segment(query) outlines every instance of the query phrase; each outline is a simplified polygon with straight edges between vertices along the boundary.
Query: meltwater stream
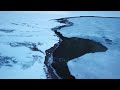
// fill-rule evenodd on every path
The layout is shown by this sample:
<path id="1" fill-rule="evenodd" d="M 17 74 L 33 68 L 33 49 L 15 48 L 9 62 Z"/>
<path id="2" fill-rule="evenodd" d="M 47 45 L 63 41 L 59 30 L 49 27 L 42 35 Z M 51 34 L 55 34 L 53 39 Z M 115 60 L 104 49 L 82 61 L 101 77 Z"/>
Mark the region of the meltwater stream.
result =
<path id="1" fill-rule="evenodd" d="M 54 46 L 47 50 L 46 49 L 46 53 L 45 62 L 44 62 L 48 69 L 49 77 L 53 79 L 75 79 L 75 77 L 71 75 L 67 65 L 67 62 L 75 58 L 79 57 L 88 53 L 103 52 L 105 52 L 107 49 L 107 47 L 103 46 L 101 43 L 93 41 L 93 40 L 86 39 L 74 37 L 68 38 L 62 35 L 58 30 L 60 30 L 60 29 L 65 27 L 69 27 L 75 24 L 73 23 L 68 20 L 70 18 L 61 18 L 59 19 L 55 19 L 56 21 L 60 23 L 64 23 L 65 25 L 54 27 L 56 28 L 52 28 L 52 29 L 58 37 L 59 38 L 59 42 L 54 45 Z"/>

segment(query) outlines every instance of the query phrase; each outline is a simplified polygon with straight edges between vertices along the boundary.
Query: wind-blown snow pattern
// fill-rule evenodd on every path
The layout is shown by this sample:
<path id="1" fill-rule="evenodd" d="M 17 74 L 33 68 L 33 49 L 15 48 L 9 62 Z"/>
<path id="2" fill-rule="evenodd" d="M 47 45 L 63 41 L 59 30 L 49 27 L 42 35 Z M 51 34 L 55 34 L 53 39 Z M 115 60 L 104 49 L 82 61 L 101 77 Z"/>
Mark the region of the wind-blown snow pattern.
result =
<path id="1" fill-rule="evenodd" d="M 55 27 L 59 25 L 63 25 L 62 23 L 58 23 L 51 19 L 63 18 L 66 17 L 85 15 L 79 12 L 72 13 L 74 12 L 43 12 L 35 13 L 31 12 L 27 13 L 23 11 L 23 12 L 14 11 L 13 13 L 12 11 L 6 12 L 0 11 L 0 79 L 47 79 L 46 72 L 47 69 L 44 63 L 46 54 L 45 51 L 46 50 L 58 43 L 59 39 L 51 29 L 51 28 Z M 78 18 L 70 18 L 69 21 L 74 23 L 74 25 L 70 27 L 68 27 L 62 28 L 59 32 L 64 35 L 62 36 L 69 37 L 77 37 L 91 39 L 93 40 L 101 43 L 109 49 L 105 52 L 103 52 L 89 53 L 82 56 L 74 59 L 68 62 L 68 66 L 71 74 L 77 79 L 86 78 L 84 79 L 95 78 L 120 78 L 120 72 L 119 70 L 120 66 L 119 62 L 120 54 L 120 41 L 119 43 L 120 37 L 120 19 L 118 18 L 111 18 L 89 17 L 80 17 Z M 89 13 L 85 12 L 86 16 Z M 95 15 L 95 13 L 91 14 L 89 15 Z M 100 13 L 96 13 L 97 16 Z"/>
<path id="2" fill-rule="evenodd" d="M 61 29 L 59 32 L 60 32 L 64 35 L 62 36 L 71 37 L 78 37 L 93 40 L 101 43 L 109 49 L 105 52 L 103 52 L 89 53 L 82 56 L 74 59 L 68 62 L 68 66 L 71 73 L 77 79 L 112 79 L 120 78 L 120 70 L 119 72 L 120 64 L 120 59 L 119 61 L 120 55 L 120 25 L 120 18 L 95 17 L 75 17 L 77 18 L 72 18 L 68 19 L 69 21 L 74 23 L 74 25 L 70 27 L 66 27 Z"/>
<path id="3" fill-rule="evenodd" d="M 15 78 L 22 79 L 46 79 L 46 75 L 45 72 L 46 68 L 44 64 L 45 56 L 45 50 L 51 47 L 57 42 L 58 42 L 58 38 L 55 35 L 53 31 L 51 31 L 51 28 L 59 24 L 50 20 L 54 18 L 52 17 L 57 17 L 54 15 L 38 14 L 34 13 L 30 13 L 14 12 L 0 12 L 0 78 L 3 79 L 17 79 Z"/>

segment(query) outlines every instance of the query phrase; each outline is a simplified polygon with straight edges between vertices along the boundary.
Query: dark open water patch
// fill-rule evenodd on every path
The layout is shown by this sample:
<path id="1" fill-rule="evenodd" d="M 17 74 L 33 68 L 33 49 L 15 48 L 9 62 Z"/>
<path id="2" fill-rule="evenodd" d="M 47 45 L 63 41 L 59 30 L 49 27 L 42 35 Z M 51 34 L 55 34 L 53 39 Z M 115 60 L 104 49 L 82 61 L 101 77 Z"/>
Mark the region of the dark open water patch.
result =
<path id="1" fill-rule="evenodd" d="M 53 59 L 52 66 L 55 70 L 56 72 L 61 78 L 66 79 L 74 78 L 75 77 L 71 76 L 67 65 L 67 62 L 71 60 L 72 59 L 79 57 L 88 53 L 103 52 L 104 52 L 108 49 L 107 48 L 98 42 L 93 41 L 88 39 L 85 39 L 73 37 L 71 38 L 67 38 L 62 41 L 58 48 L 57 47 L 53 53 Z"/>
<path id="2" fill-rule="evenodd" d="M 46 50 L 46 53 L 45 62 L 44 62 L 48 69 L 48 71 L 52 79 L 60 79 L 58 78 L 67 79 L 75 79 L 75 77 L 71 75 L 67 65 L 67 62 L 73 59 L 81 56 L 86 54 L 87 53 L 104 52 L 108 49 L 108 48 L 101 44 L 101 43 L 93 41 L 93 40 L 86 39 L 74 37 L 69 38 L 65 37 L 59 32 L 57 31 L 60 30 L 62 28 L 72 26 L 73 24 L 73 23 L 68 21 L 69 18 L 59 18 L 61 19 L 56 19 L 58 22 L 66 24 L 67 25 L 58 26 L 54 28 L 52 28 L 52 31 L 56 32 L 55 33 L 59 38 L 60 39 L 58 44 L 56 44 L 52 47 L 50 49 Z"/>

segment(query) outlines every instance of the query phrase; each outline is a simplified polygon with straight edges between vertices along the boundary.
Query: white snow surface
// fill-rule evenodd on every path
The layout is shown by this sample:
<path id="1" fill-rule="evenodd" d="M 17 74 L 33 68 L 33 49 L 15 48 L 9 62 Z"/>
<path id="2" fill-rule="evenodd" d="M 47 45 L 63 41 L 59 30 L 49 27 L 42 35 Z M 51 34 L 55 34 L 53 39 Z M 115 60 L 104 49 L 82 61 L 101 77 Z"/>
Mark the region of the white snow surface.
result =
<path id="1" fill-rule="evenodd" d="M 58 42 L 58 38 L 57 38 L 52 30 L 50 29 L 61 24 L 53 21 L 52 19 L 63 18 L 63 17 L 84 16 L 116 16 L 120 16 L 120 12 L 91 12 L 85 11 L 87 12 L 71 11 L 39 11 L 0 11 L 0 79 L 46 79 L 46 75 L 44 69 L 46 69 L 44 62 L 45 58 L 45 54 L 42 53 L 38 51 L 33 51 L 28 47 L 32 47 L 32 43 L 36 44 L 37 48 L 43 52 L 51 47 L 56 43 Z M 68 36 L 82 37 L 82 35 L 85 39 L 88 35 L 91 39 L 94 39 L 100 41 L 110 49 L 107 52 L 88 54 L 70 61 L 68 64 L 70 70 L 72 75 L 73 75 L 77 78 L 120 78 L 119 67 L 119 50 L 120 46 L 119 39 L 120 34 L 119 29 L 120 20 L 116 19 L 116 20 L 105 19 L 98 21 L 91 19 L 90 21 L 89 18 L 84 20 L 78 19 L 70 19 L 75 23 L 76 21 L 76 25 L 68 28 L 72 31 L 69 31 L 66 27 L 65 33 L 64 32 L 64 28 L 62 34 L 68 34 Z M 106 44 L 102 38 L 102 36 L 105 36 L 113 41 L 111 45 Z M 90 24 L 91 21 L 92 26 L 88 24 Z M 85 29 L 84 25 L 85 26 L 88 25 Z M 99 26 L 97 27 L 91 27 L 93 26 Z M 73 62 L 76 61 L 77 63 Z M 73 28 L 75 27 L 76 29 Z"/>
<path id="2" fill-rule="evenodd" d="M 45 68 L 46 70 L 45 64 L 44 66 L 45 54 L 45 50 L 49 49 L 51 47 L 56 43 L 57 43 L 59 39 L 56 37 L 53 31 L 50 29 L 58 25 L 63 25 L 58 23 L 57 23 L 50 19 L 59 18 L 63 15 L 57 16 L 53 14 L 52 15 L 48 13 L 49 14 L 39 13 L 41 14 L 36 13 L 32 13 L 14 12 L 2 12 L 1 10 L 0 15 L 0 61 L 1 59 L 0 66 L 0 79 L 46 79 Z M 38 51 L 33 51 L 28 47 L 32 47 L 33 42 L 35 45 L 36 43 L 37 48 L 43 52 L 44 52 L 44 54 Z M 17 62 L 18 63 L 13 63 L 12 59 L 13 60 Z M 5 63 L 8 62 L 10 63 Z M 6 60 L 5 58 L 6 56 Z"/>
<path id="3" fill-rule="evenodd" d="M 77 37 L 81 38 L 95 40 L 93 41 L 99 42 L 108 48 L 109 49 L 105 52 L 88 53 L 82 56 L 69 61 L 68 64 L 67 62 L 70 71 L 73 76 L 75 76 L 76 79 L 115 79 L 120 78 L 120 69 L 119 71 L 120 65 L 120 40 L 120 18 L 109 18 L 91 17 L 82 17 L 78 18 L 72 18 L 68 20 L 74 23 L 74 25 L 70 27 L 67 27 L 63 28 L 58 32 L 60 32 L 64 35 L 62 36 L 71 37 Z"/>

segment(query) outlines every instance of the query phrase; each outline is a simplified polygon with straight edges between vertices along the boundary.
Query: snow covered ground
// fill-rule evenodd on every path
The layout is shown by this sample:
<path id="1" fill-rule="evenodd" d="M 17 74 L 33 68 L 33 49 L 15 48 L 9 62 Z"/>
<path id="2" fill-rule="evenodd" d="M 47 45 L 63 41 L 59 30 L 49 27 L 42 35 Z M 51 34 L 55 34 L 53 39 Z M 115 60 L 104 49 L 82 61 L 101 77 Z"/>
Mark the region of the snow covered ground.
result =
<path id="1" fill-rule="evenodd" d="M 53 31 L 50 29 L 56 26 L 61 25 L 63 24 L 58 23 L 51 19 L 54 19 L 64 17 L 77 15 L 74 12 L 74 14 L 62 11 L 61 12 L 55 11 L 0 11 L 0 79 L 17 79 L 15 78 L 22 79 L 46 79 L 45 70 L 46 68 L 44 64 L 45 56 L 45 50 L 49 49 L 50 47 L 54 46 L 54 44 L 58 42 L 59 39 L 56 37 Z M 36 45 L 36 48 L 40 50 L 41 51 L 33 51 L 34 45 Z M 40 52 L 44 52 L 44 54 L 42 53 Z"/>
<path id="2" fill-rule="evenodd" d="M 28 78 L 33 79 L 37 79 L 42 78 L 40 79 L 45 79 L 46 77 L 44 69 L 46 68 L 44 64 L 45 56 L 45 49 L 46 50 L 53 46 L 57 41 L 58 43 L 58 39 L 55 35 L 53 31 L 51 31 L 51 28 L 59 24 L 55 22 L 50 20 L 55 18 L 52 17 L 56 17 L 55 15 L 40 13 L 41 14 L 36 13 L 32 13 L 16 12 L 0 12 L 0 77 L 2 80 L 2 78 L 6 79 L 8 78 L 12 79 L 17 78 L 27 79 Z M 35 44 L 37 49 L 38 48 L 41 51 L 35 51 L 31 49 L 34 47 Z M 43 52 L 44 52 L 44 53 L 40 53 Z"/>
<path id="3" fill-rule="evenodd" d="M 53 31 L 51 31 L 51 28 L 62 24 L 55 22 L 50 19 L 52 19 L 75 16 L 84 16 L 82 15 L 89 16 L 120 16 L 120 12 L 81 12 L 75 11 L 77 12 L 71 11 L 72 12 L 62 11 L 55 11 L 50 12 L 46 11 L 35 12 L 33 11 L 28 12 L 24 11 L 18 12 L 20 11 L 0 11 L 0 79 L 46 79 L 44 60 L 45 60 L 45 50 L 49 49 L 51 47 L 56 43 L 58 42 L 58 38 L 55 35 Z M 100 42 L 109 48 L 107 52 L 101 53 L 91 53 L 75 59 L 68 62 L 68 65 L 72 75 L 73 75 L 77 78 L 120 78 L 119 67 L 119 59 L 120 55 L 119 53 L 120 49 L 119 34 L 120 34 L 119 29 L 120 19 L 99 19 L 97 20 L 93 18 L 82 18 L 78 19 L 70 19 L 71 21 L 75 23 L 76 24 L 72 27 L 65 28 L 61 29 L 63 35 L 70 37 L 72 36 L 79 37 L 88 38 L 96 40 Z M 103 37 L 112 40 L 112 44 L 108 44 Z M 36 46 L 37 50 L 34 50 L 34 46 Z M 75 27 L 76 29 L 73 28 Z"/>
<path id="4" fill-rule="evenodd" d="M 67 27 L 63 28 L 58 32 L 60 32 L 66 37 L 78 37 L 88 39 L 90 39 L 101 43 L 109 49 L 105 52 L 103 52 L 89 53 L 84 55 L 78 58 L 76 58 L 68 62 L 68 66 L 71 73 L 75 78 L 80 79 L 105 79 L 120 78 L 120 70 L 119 72 L 120 64 L 120 59 L 119 61 L 120 55 L 120 18 L 111 18 L 93 17 L 80 17 L 78 18 L 74 18 L 68 19 L 69 21 L 74 23 L 74 25 L 70 27 Z"/>

